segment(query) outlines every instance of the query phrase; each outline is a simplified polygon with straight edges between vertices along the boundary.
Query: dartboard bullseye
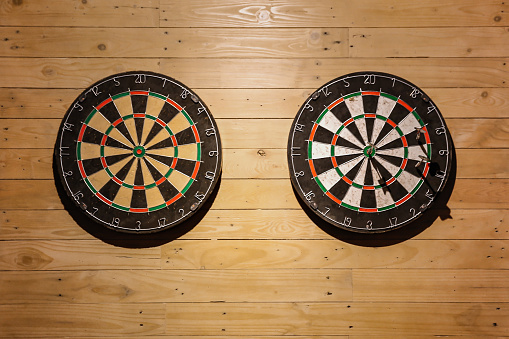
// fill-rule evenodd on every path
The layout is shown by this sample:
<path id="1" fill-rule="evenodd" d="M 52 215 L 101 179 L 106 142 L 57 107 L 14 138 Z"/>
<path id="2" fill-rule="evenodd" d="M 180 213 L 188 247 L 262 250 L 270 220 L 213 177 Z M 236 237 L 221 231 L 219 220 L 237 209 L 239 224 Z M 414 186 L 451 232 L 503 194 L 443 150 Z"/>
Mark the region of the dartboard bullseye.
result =
<path id="1" fill-rule="evenodd" d="M 444 186 L 450 172 L 452 151 L 449 132 L 437 107 L 423 91 L 409 82 L 394 75 L 372 72 L 361 72 L 349 74 L 331 81 L 312 94 L 301 107 L 294 121 L 290 132 L 288 146 L 288 160 L 292 184 L 302 201 L 318 216 L 332 225 L 351 231 L 367 233 L 383 232 L 403 226 L 418 218 L 428 209 Z"/>
<path id="2" fill-rule="evenodd" d="M 184 221 L 200 208 L 212 192 L 220 176 L 222 155 L 220 139 L 216 124 L 208 109 L 198 96 L 181 83 L 164 75 L 148 72 L 129 72 L 110 76 L 94 84 L 84 91 L 69 108 L 60 126 L 55 149 L 55 163 L 58 170 L 58 177 L 69 197 L 80 208 L 83 213 L 100 224 L 119 231 L 144 233 L 158 231 L 174 226 Z"/>

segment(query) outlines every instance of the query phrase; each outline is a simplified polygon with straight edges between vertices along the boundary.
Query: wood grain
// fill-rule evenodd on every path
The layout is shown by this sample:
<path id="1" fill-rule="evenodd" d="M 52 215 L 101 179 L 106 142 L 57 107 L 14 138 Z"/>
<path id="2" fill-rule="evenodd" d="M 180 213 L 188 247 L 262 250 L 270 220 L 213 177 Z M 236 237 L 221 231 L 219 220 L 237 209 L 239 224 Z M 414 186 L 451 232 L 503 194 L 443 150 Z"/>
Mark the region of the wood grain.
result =
<path id="1" fill-rule="evenodd" d="M 289 178 L 289 172 L 287 164 L 287 149 L 271 149 L 224 149 L 222 175 L 222 179 L 276 179 Z M 53 149 L 4 149 L 0 154 L 0 179 L 53 179 L 52 161 Z M 457 178 L 492 178 L 505 179 L 509 178 L 509 168 L 506 160 L 509 156 L 509 149 L 457 149 L 456 153 L 458 165 Z"/>
<path id="2" fill-rule="evenodd" d="M 150 0 L 146 1 L 136 0 L 115 0 L 106 2 L 99 0 L 75 0 L 71 1 L 61 0 L 44 0 L 34 1 L 2 0 L 0 3 L 0 21 L 2 25 L 18 27 L 21 26 L 70 26 L 129 27 L 157 27 L 159 15 L 159 0 Z"/>
<path id="3" fill-rule="evenodd" d="M 0 336 L 4 338 L 41 336 L 46 337 L 65 336 L 78 337 L 84 334 L 97 337 L 115 335 L 130 336 L 134 334 L 156 335 L 165 333 L 165 305 L 158 303 L 136 304 L 70 304 L 66 303 L 54 304 L 38 304 L 29 303 L 18 305 L 0 305 L 0 326 L 2 330 Z"/>
<path id="4" fill-rule="evenodd" d="M 430 335 L 437 333 L 456 335 L 502 336 L 507 334 L 505 329 L 508 321 L 507 304 L 503 303 L 403 303 L 359 303 L 327 303 L 259 304 L 255 303 L 239 304 L 168 304 L 166 313 L 167 329 L 182 335 L 281 335 L 358 335 L 371 336 L 388 335 Z M 196 324 L 195 317 L 196 313 L 201 313 L 201 321 Z"/>
<path id="5" fill-rule="evenodd" d="M 208 270 L 137 270 L 134 276 L 130 270 L 72 271 L 48 271 L 34 272 L 29 276 L 23 272 L 4 272 L 0 277 L 0 303 L 5 304 L 42 303 L 88 303 L 92 300 L 97 303 L 120 303 L 205 302 L 315 302 L 348 301 L 352 299 L 351 270 L 324 270 L 308 269 L 306 270 L 259 270 L 255 271 L 237 270 L 220 271 Z"/>
<path id="6" fill-rule="evenodd" d="M 507 240 L 410 240 L 390 246 L 382 247 L 368 247 L 379 244 L 368 239 L 360 240 L 359 246 L 335 240 L 311 240 L 254 240 L 250 241 L 234 240 L 188 240 L 176 241 L 162 246 L 162 267 L 166 269 L 246 269 L 323 268 L 398 268 L 444 269 L 507 269 L 509 264 L 506 258 L 507 248 Z"/>
<path id="7" fill-rule="evenodd" d="M 506 283 L 509 276 L 509 272 L 505 270 L 442 270 L 394 269 L 369 269 L 365 270 L 353 270 L 353 301 L 388 302 L 485 302 L 500 303 L 509 301 L 509 288 Z"/>
<path id="8" fill-rule="evenodd" d="M 9 57 L 108 57 L 149 57 L 182 58 L 191 56 L 196 58 L 229 57 L 259 57 L 296 58 L 311 57 L 316 58 L 339 57 L 348 57 L 348 30 L 343 28 L 323 29 L 318 28 L 280 29 L 258 29 L 254 30 L 202 28 L 190 30 L 185 28 L 168 29 L 158 28 L 43 28 L 21 28 L 2 27 L 0 31 L 0 56 Z"/>
<path id="9" fill-rule="evenodd" d="M 211 209 L 301 209 L 288 179 L 264 179 L 258 180 L 244 179 L 236 180 L 222 180 L 217 197 L 212 205 Z M 448 209 L 460 208 L 469 209 L 485 208 L 490 209 L 506 209 L 509 203 L 509 197 L 506 193 L 509 188 L 509 179 L 456 179 L 454 190 L 447 204 Z M 2 180 L 0 187 L 0 205 L 4 209 L 61 209 L 62 205 L 57 193 L 54 182 L 50 180 Z"/>
<path id="10" fill-rule="evenodd" d="M 509 44 L 509 30 L 505 27 L 466 27 L 434 28 L 351 28 L 349 31 L 350 57 L 477 57 L 507 57 L 508 53 L 500 48 L 500 44 Z"/>
<path id="11" fill-rule="evenodd" d="M 303 210 L 258 210 L 209 210 L 203 220 L 189 232 L 181 236 L 180 239 L 193 240 L 243 239 L 245 240 L 262 239 L 320 240 L 333 238 L 310 220 Z M 84 231 L 69 215 L 65 210 L 3 210 L 0 214 L 0 240 L 93 240 L 93 236 Z M 467 239 L 471 240 L 480 239 L 509 239 L 509 210 L 471 209 L 454 209 L 449 212 L 451 217 L 437 219 L 435 223 L 413 238 L 425 240 L 439 239 L 444 240 Z M 400 236 L 397 232 L 394 236 L 395 240 Z M 439 210 L 432 213 L 438 212 L 443 213 Z"/>
<path id="12" fill-rule="evenodd" d="M 0 87 L 47 88 L 86 88 L 96 81 L 114 73 L 135 70 L 153 71 L 163 73 L 177 79 L 193 89 L 208 88 L 318 88 L 328 81 L 344 74 L 365 69 L 375 69 L 380 72 L 396 74 L 422 87 L 509 87 L 507 58 L 431 58 L 419 59 L 419 67 L 415 67 L 416 60 L 412 58 L 380 58 L 276 59 L 260 58 L 247 60 L 235 58 L 199 59 L 189 57 L 181 59 L 164 58 L 20 58 L 2 57 L 3 66 L 0 70 L 0 76 L 3 80 Z"/>
<path id="13" fill-rule="evenodd" d="M 246 0 L 238 1 L 225 1 L 217 0 L 209 1 L 205 4 L 199 0 L 181 0 L 177 1 L 161 0 L 161 26 L 166 27 L 346 27 L 420 27 L 435 26 L 439 27 L 450 26 L 503 26 L 507 18 L 507 3 L 492 0 L 480 2 L 473 0 L 464 1 L 458 0 L 445 2 L 437 0 L 429 0 L 424 3 L 417 3 L 409 0 L 399 1 L 395 3 L 389 0 L 377 1 L 362 0 L 353 2 L 344 0 L 337 1 L 331 0 L 322 0 L 311 3 L 305 0 L 281 1 L 276 2 L 268 1 L 254 3 Z"/>
<path id="14" fill-rule="evenodd" d="M 288 138 L 293 120 L 289 119 L 218 119 L 217 123 L 223 149 L 283 149 L 287 148 Z M 468 148 L 472 149 L 481 148 L 488 148 L 501 149 L 509 147 L 509 119 L 450 119 L 445 122 L 451 133 L 454 145 L 457 149 Z M 2 126 L 0 130 L 0 148 L 54 148 L 56 140 L 56 135 L 61 123 L 61 119 L 1 119 Z"/>
<path id="15" fill-rule="evenodd" d="M 295 117 L 300 107 L 314 89 L 198 89 L 197 93 L 209 108 L 215 119 L 264 119 L 277 117 L 291 119 Z M 423 90 L 434 100 L 445 118 L 506 118 L 509 105 L 509 88 L 424 88 Z M 11 89 L 0 90 L 0 118 L 14 118 L 18 119 L 45 118 L 61 119 L 69 107 L 81 91 L 77 89 L 25 89 L 21 88 Z"/>

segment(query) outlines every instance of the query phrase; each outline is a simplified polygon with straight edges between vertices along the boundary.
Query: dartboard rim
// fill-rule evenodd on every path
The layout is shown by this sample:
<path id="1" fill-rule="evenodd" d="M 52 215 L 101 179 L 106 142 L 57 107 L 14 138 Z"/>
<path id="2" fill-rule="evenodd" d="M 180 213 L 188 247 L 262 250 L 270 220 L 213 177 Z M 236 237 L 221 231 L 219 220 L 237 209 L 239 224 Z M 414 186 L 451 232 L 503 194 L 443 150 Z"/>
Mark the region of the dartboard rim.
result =
<path id="1" fill-rule="evenodd" d="M 90 220 L 99 225 L 120 233 L 138 234 L 140 235 L 145 234 L 158 233 L 182 225 L 204 208 L 216 189 L 222 174 L 222 164 L 223 160 L 222 145 L 220 134 L 217 124 L 210 110 L 204 101 L 189 87 L 174 78 L 158 72 L 139 70 L 130 71 L 111 74 L 95 82 L 84 89 L 72 102 L 62 117 L 58 130 L 54 148 L 53 161 L 55 170 L 54 175 L 55 184 L 65 190 L 65 197 L 70 204 Z M 138 230 L 134 228 L 120 227 L 113 226 L 85 211 L 81 205 L 73 199 L 72 194 L 65 179 L 60 154 L 60 145 L 63 136 L 62 132 L 65 124 L 76 104 L 82 102 L 87 94 L 95 87 L 119 77 L 131 76 L 133 75 L 145 75 L 168 80 L 183 89 L 188 91 L 190 96 L 195 96 L 200 104 L 204 107 L 208 117 L 215 130 L 217 150 L 216 170 L 215 176 L 204 195 L 205 196 L 196 209 L 191 211 L 181 218 L 167 225 Z"/>
<path id="2" fill-rule="evenodd" d="M 406 79 L 390 73 L 374 71 L 359 71 L 348 73 L 335 78 L 322 85 L 316 89 L 307 97 L 299 108 L 292 122 L 289 132 L 287 147 L 287 157 L 289 173 L 293 190 L 297 194 L 301 204 L 306 210 L 324 221 L 331 226 L 354 233 L 367 234 L 378 234 L 393 231 L 415 223 L 419 219 L 430 209 L 446 186 L 451 173 L 453 162 L 454 147 L 450 132 L 447 126 L 444 118 L 438 107 L 429 96 L 422 89 Z M 433 200 L 430 201 L 425 210 L 419 211 L 417 215 L 394 227 L 379 228 L 370 230 L 365 228 L 361 228 L 347 227 L 336 221 L 325 216 L 314 207 L 311 201 L 307 201 L 300 185 L 294 173 L 293 158 L 291 150 L 295 131 L 295 127 L 304 111 L 307 104 L 312 100 L 314 95 L 319 95 L 320 90 L 336 83 L 340 81 L 355 77 L 373 75 L 394 79 L 410 87 L 418 89 L 421 93 L 421 97 L 425 97 L 435 108 L 440 121 L 445 128 L 445 138 L 448 151 L 444 178 L 439 187 Z M 357 90 L 335 97 L 336 100 L 358 91 Z M 338 208 L 346 208 L 342 206 Z"/>

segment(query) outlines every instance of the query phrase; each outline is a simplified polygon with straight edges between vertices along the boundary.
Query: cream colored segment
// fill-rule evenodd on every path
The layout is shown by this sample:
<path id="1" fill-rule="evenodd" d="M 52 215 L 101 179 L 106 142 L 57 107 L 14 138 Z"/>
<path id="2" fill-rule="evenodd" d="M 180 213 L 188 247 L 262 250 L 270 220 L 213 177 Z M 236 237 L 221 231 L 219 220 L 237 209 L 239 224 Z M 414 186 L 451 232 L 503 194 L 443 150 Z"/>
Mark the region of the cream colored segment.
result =
<path id="1" fill-rule="evenodd" d="M 334 168 L 332 168 L 327 171 L 320 174 L 317 177 L 328 192 L 337 182 L 341 180 L 341 178 L 337 172 Z"/>
<path id="2" fill-rule="evenodd" d="M 135 142 L 137 142 L 137 145 L 141 144 L 137 137 L 136 127 L 134 118 L 130 118 L 125 120 L 124 119 L 124 124 L 129 132 L 130 135 Z"/>
<path id="3" fill-rule="evenodd" d="M 319 124 L 318 125 L 332 132 L 332 133 L 336 133 L 341 126 L 342 125 L 338 118 L 330 111 L 328 111 L 321 119 Z"/>
<path id="4" fill-rule="evenodd" d="M 346 127 L 340 132 L 339 137 L 340 137 L 346 140 L 363 149 L 366 145 L 363 145 Z"/>
<path id="5" fill-rule="evenodd" d="M 395 106 L 397 102 L 397 101 L 391 99 L 384 96 L 380 96 L 378 101 L 376 113 L 378 115 L 384 116 L 384 117 L 388 118 Z"/>
<path id="6" fill-rule="evenodd" d="M 120 155 L 125 155 L 132 154 L 134 153 L 130 150 L 119 148 L 107 146 L 104 146 L 104 155 L 105 157 L 109 156 Z"/>
<path id="7" fill-rule="evenodd" d="M 179 145 L 178 148 L 178 158 L 181 159 L 185 159 L 192 160 L 196 161 L 198 158 L 198 148 L 197 143 L 191 143 L 193 144 Z"/>
<path id="8" fill-rule="evenodd" d="M 129 147 L 134 147 L 134 145 L 120 132 L 117 128 L 113 128 L 109 134 L 108 133 L 108 137 L 109 137 Z"/>
<path id="9" fill-rule="evenodd" d="M 398 148 L 394 148 L 385 150 L 376 150 L 376 154 L 386 155 L 391 156 L 402 158 L 404 158 L 404 147 L 396 147 Z"/>
<path id="10" fill-rule="evenodd" d="M 365 158 L 363 155 L 361 155 L 349 161 L 339 165 L 338 168 L 341 172 L 343 175 L 347 175 L 350 170 L 354 167 L 361 161 Z"/>
<path id="11" fill-rule="evenodd" d="M 124 207 L 130 208 L 131 204 L 133 191 L 127 187 L 121 186 L 113 201 L 114 203 Z"/>
<path id="12" fill-rule="evenodd" d="M 175 148 L 173 147 L 168 147 L 166 148 L 162 148 L 158 149 L 148 150 L 147 153 L 149 155 L 151 154 L 158 155 L 166 157 L 174 157 L 175 153 Z M 179 149 L 179 158 L 180 156 L 180 146 Z"/>
<path id="13" fill-rule="evenodd" d="M 387 123 L 383 120 L 379 119 L 375 119 L 374 125 L 371 137 L 371 142 L 375 142 L 377 139 L 384 126 Z"/>
<path id="14" fill-rule="evenodd" d="M 182 112 L 181 114 L 181 112 L 176 115 L 173 118 L 168 124 L 168 126 L 174 135 L 185 129 L 190 127 L 191 126 L 189 122 Z"/>
<path id="15" fill-rule="evenodd" d="M 342 201 L 343 202 L 349 205 L 356 207 L 360 207 L 361 199 L 363 191 L 362 189 L 352 186 L 350 186 Z"/>
<path id="16" fill-rule="evenodd" d="M 415 118 L 414 114 L 410 113 L 398 124 L 399 129 L 400 128 L 404 135 L 406 135 L 416 130 L 416 128 L 420 128 L 421 126 L 417 119 Z"/>
<path id="17" fill-rule="evenodd" d="M 88 175 L 88 179 L 95 189 L 98 191 L 108 182 L 111 180 L 109 175 L 108 174 L 105 170 L 101 170 L 97 172 L 89 176 Z"/>
<path id="18" fill-rule="evenodd" d="M 361 114 L 364 114 L 364 110 L 363 103 L 362 95 L 358 95 L 349 98 L 344 101 L 348 108 L 352 117 L 354 117 Z"/>
<path id="19" fill-rule="evenodd" d="M 330 144 L 326 144 L 319 142 L 312 142 L 312 147 L 311 145 L 312 151 L 312 159 L 316 159 L 329 158 L 331 157 L 331 146 Z"/>
<path id="20" fill-rule="evenodd" d="M 402 171 L 402 173 L 398 176 L 397 181 L 410 193 L 418 183 L 420 180 L 420 178 L 406 171 Z"/>
<path id="21" fill-rule="evenodd" d="M 363 154 L 363 150 L 354 149 L 345 147 L 337 146 L 335 146 L 334 149 L 334 156 L 338 156 L 351 155 Z"/>
<path id="22" fill-rule="evenodd" d="M 133 114 L 133 109 L 132 105 L 131 96 L 130 95 L 126 95 L 121 97 L 114 100 L 113 101 L 121 117 L 122 117 Z"/>
<path id="23" fill-rule="evenodd" d="M 96 130 L 103 134 L 104 134 L 111 125 L 111 124 L 98 110 L 93 116 L 88 123 L 87 126 L 91 127 Z"/>
<path id="24" fill-rule="evenodd" d="M 375 189 L 376 208 L 380 208 L 385 207 L 394 204 L 394 202 L 390 193 L 388 189 L 378 188 L 380 189 Z M 375 175 L 375 173 L 372 174 Z"/>
<path id="25" fill-rule="evenodd" d="M 170 135 L 166 129 L 164 128 L 162 128 L 154 137 L 151 141 L 144 146 L 145 148 L 149 148 L 154 145 L 170 137 Z"/>
<path id="26" fill-rule="evenodd" d="M 145 159 L 152 165 L 164 176 L 166 175 L 170 168 L 170 167 L 148 156 L 146 156 Z"/>
<path id="27" fill-rule="evenodd" d="M 143 176 L 143 181 L 145 186 L 154 183 L 156 179 L 153 178 L 151 173 L 148 168 L 144 160 L 142 159 L 139 160 Z"/>
<path id="28" fill-rule="evenodd" d="M 168 178 L 168 180 L 178 191 L 182 191 L 182 190 L 188 183 L 190 179 L 191 178 L 175 170 L 172 172 Z"/>
<path id="29" fill-rule="evenodd" d="M 362 118 L 354 121 L 362 137 L 365 144 L 367 145 L 370 141 L 368 137 L 367 132 L 366 119 Z"/>
<path id="30" fill-rule="evenodd" d="M 155 116 L 153 117 L 158 117 L 165 103 L 165 101 L 156 97 L 149 95 L 147 100 L 146 111 L 145 113 L 148 115 Z"/>
<path id="31" fill-rule="evenodd" d="M 427 155 L 423 149 L 419 146 L 409 146 L 408 149 L 408 159 L 419 161 L 423 160 L 419 157 L 421 156 L 423 156 L 427 157 Z"/>
<path id="32" fill-rule="evenodd" d="M 120 161 L 114 164 L 108 166 L 109 170 L 116 176 L 116 175 L 128 162 L 132 160 L 132 157 L 127 157 L 127 158 Z"/>
<path id="33" fill-rule="evenodd" d="M 128 173 L 126 177 L 123 181 L 125 183 L 130 185 L 134 185 L 135 180 L 135 176 L 138 164 L 139 159 L 135 159 L 135 160 Z"/>
<path id="34" fill-rule="evenodd" d="M 380 148 L 389 143 L 399 138 L 400 138 L 400 136 L 396 129 L 393 128 L 377 145 L 376 143 L 376 148 Z"/>
<path id="35" fill-rule="evenodd" d="M 390 173 L 393 178 L 396 175 L 400 168 L 396 166 L 382 158 L 376 155 L 375 154 L 375 159 Z"/>
<path id="36" fill-rule="evenodd" d="M 83 142 L 81 142 L 80 153 L 81 157 L 80 160 L 90 159 L 99 158 L 100 156 L 100 145 Z"/>
<path id="37" fill-rule="evenodd" d="M 147 203 L 147 207 L 149 208 L 157 206 L 164 204 L 166 202 L 161 193 L 158 187 L 152 187 L 152 188 L 145 190 L 146 197 Z"/>

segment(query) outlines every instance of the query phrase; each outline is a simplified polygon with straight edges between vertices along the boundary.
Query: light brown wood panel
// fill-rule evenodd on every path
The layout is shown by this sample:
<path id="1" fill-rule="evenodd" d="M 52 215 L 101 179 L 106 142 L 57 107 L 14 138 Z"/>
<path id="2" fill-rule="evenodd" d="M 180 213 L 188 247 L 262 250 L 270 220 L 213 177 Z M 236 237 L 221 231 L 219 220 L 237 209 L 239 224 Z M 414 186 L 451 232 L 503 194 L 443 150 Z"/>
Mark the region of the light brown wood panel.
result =
<path id="1" fill-rule="evenodd" d="M 217 197 L 212 205 L 212 209 L 300 209 L 289 180 L 285 179 L 234 179 L 232 180 L 223 180 L 220 186 Z M 473 209 L 485 208 L 490 209 L 506 209 L 509 203 L 509 197 L 506 193 L 509 189 L 509 179 L 457 179 L 453 192 L 447 204 L 448 209 L 462 208 Z M 57 193 L 54 182 L 50 180 L 2 180 L 0 187 L 0 205 L 4 209 L 61 209 L 62 205 Z"/>
<path id="2" fill-rule="evenodd" d="M 509 53 L 499 45 L 509 45 L 509 29 L 505 27 L 485 27 L 421 28 L 366 28 L 350 28 L 349 33 L 350 57 L 357 57 L 475 57 L 508 57 Z"/>
<path id="3" fill-rule="evenodd" d="M 247 239 L 295 239 L 307 239 L 311 240 L 332 239 L 332 236 L 326 233 L 310 220 L 303 210 L 212 210 L 208 211 L 203 220 L 190 231 L 179 238 L 182 239 Z M 81 229 L 65 210 L 5 210 L 0 212 L 0 240 L 48 240 L 93 239 L 93 236 Z M 509 239 L 509 210 L 472 209 L 474 210 L 454 209 L 450 211 L 450 218 L 439 219 L 431 226 L 415 237 L 415 239 Z M 397 231 L 393 238 L 400 236 Z M 420 225 L 421 221 L 416 224 Z"/>
<path id="4" fill-rule="evenodd" d="M 184 28 L 68 28 L 33 28 L 5 27 L 0 29 L 0 56 L 15 57 L 147 57 L 201 57 L 205 58 L 218 57 L 279 57 L 296 58 L 310 57 L 319 58 L 348 56 L 348 32 L 346 28 L 323 29 L 319 28 L 234 29 L 200 28 L 191 30 Z"/>
<path id="5" fill-rule="evenodd" d="M 506 283 L 509 279 L 509 271 L 505 270 L 429 270 L 407 269 L 370 269 L 366 270 L 353 270 L 353 301 L 387 302 L 490 302 L 494 303 L 501 302 L 509 302 L 509 287 Z"/>
<path id="6" fill-rule="evenodd" d="M 218 119 L 217 123 L 223 149 L 251 149 L 260 150 L 276 148 L 281 149 L 287 149 L 288 139 L 293 119 Z M 509 147 L 509 119 L 450 119 L 445 122 L 451 133 L 455 148 L 493 148 L 500 149 Z M 2 119 L 0 127 L 0 148 L 54 148 L 57 132 L 61 122 L 61 119 Z"/>
<path id="7" fill-rule="evenodd" d="M 40 0 L 34 1 L 24 0 L 0 0 L 0 20 L 3 26 L 69 26 L 126 27 L 159 27 L 159 0 L 115 0 L 111 1 L 91 0 Z"/>
<path id="8" fill-rule="evenodd" d="M 59 241 L 32 241 L 28 242 L 18 241 L 5 241 L 0 248 L 0 270 L 75 270 L 126 269 L 160 269 L 160 249 L 156 247 L 140 249 L 136 249 L 117 247 L 103 243 L 98 240 Z"/>
<path id="9" fill-rule="evenodd" d="M 305 270 L 259 270 L 255 271 L 241 270 L 186 270 L 182 271 L 170 270 L 136 270 L 135 274 L 130 270 L 115 270 L 55 272 L 35 272 L 29 275 L 24 272 L 3 272 L 0 278 L 0 304 L 41 303 L 91 303 L 117 303 L 178 302 L 314 302 L 348 301 L 352 300 L 351 270 L 307 269 Z"/>
<path id="10" fill-rule="evenodd" d="M 287 164 L 287 149 L 223 149 L 223 156 L 222 179 L 274 179 L 289 178 L 289 172 Z M 3 149 L 0 153 L 0 179 L 53 179 L 52 163 L 53 149 Z M 509 178 L 509 167 L 506 162 L 509 157 L 509 149 L 457 149 L 456 153 L 458 166 L 457 178 Z"/>
<path id="11" fill-rule="evenodd" d="M 501 26 L 506 25 L 508 5 L 503 2 L 491 0 L 481 2 L 474 0 L 457 0 L 445 2 L 437 0 L 431 0 L 417 3 L 410 0 L 406 0 L 395 2 L 387 0 L 373 2 L 369 0 L 353 1 L 342 0 L 338 1 L 330 0 L 322 0 L 310 2 L 305 0 L 252 2 L 244 0 L 240 1 L 227 1 L 217 0 L 209 1 L 205 4 L 199 0 L 161 0 L 161 26 L 176 27 L 329 27 L 375 27 L 482 26 Z"/>
<path id="12" fill-rule="evenodd" d="M 215 119 L 239 119 L 284 118 L 293 119 L 308 96 L 312 93 L 313 89 L 200 89 L 195 90 L 209 108 Z M 506 118 L 509 107 L 509 88 L 424 88 L 423 90 L 434 100 L 445 118 Z M 76 89 L 31 89 L 17 88 L 0 90 L 0 118 L 56 118 L 61 119 L 69 107 L 82 90 Z"/>
<path id="13" fill-rule="evenodd" d="M 254 240 L 250 241 L 234 240 L 184 240 L 162 245 L 162 267 L 168 269 L 254 269 L 271 268 L 275 269 L 304 268 L 417 268 L 440 269 L 446 268 L 463 269 L 509 269 L 509 263 L 506 257 L 509 249 L 506 240 L 411 240 L 384 247 L 367 247 L 380 244 L 368 240 L 358 242 L 366 246 L 355 245 L 336 240 Z"/>
<path id="14" fill-rule="evenodd" d="M 104 338 L 113 335 L 130 336 L 134 334 L 143 335 L 156 335 L 165 333 L 165 305 L 161 303 L 129 304 L 70 304 L 66 303 L 56 304 L 35 304 L 30 303 L 22 305 L 0 305 L 0 326 L 1 330 L 0 337 L 4 338 L 44 336 L 53 338 L 57 336 L 80 337 L 84 334 L 86 335 Z"/>
<path id="15" fill-rule="evenodd" d="M 226 58 L 205 59 L 201 58 L 141 58 L 16 58 L 6 57 L 2 59 L 3 66 L 0 70 L 0 76 L 3 80 L 0 87 L 45 88 L 86 88 L 96 81 L 113 73 L 134 70 L 158 71 L 177 79 L 193 89 L 206 88 L 316 88 L 333 79 L 346 73 L 369 69 L 395 74 L 423 87 L 509 87 L 507 76 L 509 58 L 426 58 L 422 59 L 408 58 L 374 58 L 278 59 L 258 58 L 254 59 Z"/>
<path id="16" fill-rule="evenodd" d="M 241 304 L 225 303 L 208 305 L 204 304 L 167 304 L 166 328 L 176 334 L 185 335 L 216 335 L 224 337 L 228 335 L 355 335 L 368 335 L 376 337 L 380 335 L 483 335 L 506 335 L 509 318 L 508 304 L 504 303 L 393 303 L 300 303 L 284 304 L 270 303 L 266 304 L 248 303 Z M 201 315 L 201 321 L 196 322 L 196 313 Z"/>

